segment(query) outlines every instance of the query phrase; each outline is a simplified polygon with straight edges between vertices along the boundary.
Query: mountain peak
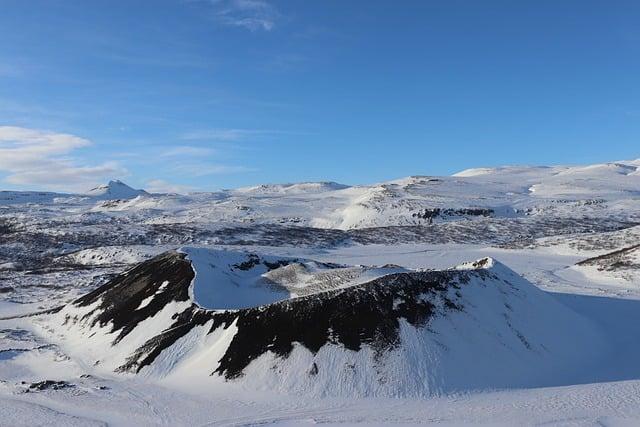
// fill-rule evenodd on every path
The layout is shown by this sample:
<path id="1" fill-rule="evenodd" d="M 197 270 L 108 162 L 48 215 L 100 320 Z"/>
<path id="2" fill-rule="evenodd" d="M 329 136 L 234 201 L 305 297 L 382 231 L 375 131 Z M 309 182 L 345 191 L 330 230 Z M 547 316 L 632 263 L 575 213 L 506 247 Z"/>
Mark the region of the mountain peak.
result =
<path id="1" fill-rule="evenodd" d="M 142 195 L 147 195 L 148 193 L 144 190 L 132 188 L 120 180 L 114 179 L 116 180 L 110 180 L 107 184 L 101 185 L 92 189 L 87 192 L 87 195 L 101 199 L 130 199 Z"/>

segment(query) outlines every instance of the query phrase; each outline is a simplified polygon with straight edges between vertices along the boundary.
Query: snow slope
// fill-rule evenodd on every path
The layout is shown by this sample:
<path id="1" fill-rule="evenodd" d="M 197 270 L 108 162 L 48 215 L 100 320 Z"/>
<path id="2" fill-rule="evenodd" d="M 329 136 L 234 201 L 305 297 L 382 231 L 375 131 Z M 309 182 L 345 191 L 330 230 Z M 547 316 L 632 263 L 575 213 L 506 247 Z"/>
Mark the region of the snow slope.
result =
<path id="1" fill-rule="evenodd" d="M 582 166 L 528 167 L 507 167 L 470 169 L 458 173 L 453 176 L 472 179 L 478 182 L 503 182 L 520 183 L 528 186 L 533 196 L 537 198 L 580 198 L 587 195 L 592 198 L 601 197 L 608 199 L 625 198 L 638 195 L 640 180 L 638 161 L 624 161 Z"/>

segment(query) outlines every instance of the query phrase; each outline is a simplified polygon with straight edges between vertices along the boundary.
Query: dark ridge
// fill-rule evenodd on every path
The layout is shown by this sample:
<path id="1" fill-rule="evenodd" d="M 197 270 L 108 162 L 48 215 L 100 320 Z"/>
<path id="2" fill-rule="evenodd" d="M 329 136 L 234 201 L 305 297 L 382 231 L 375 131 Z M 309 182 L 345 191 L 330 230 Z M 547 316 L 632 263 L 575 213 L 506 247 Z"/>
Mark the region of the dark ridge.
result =
<path id="1" fill-rule="evenodd" d="M 64 381 L 46 380 L 29 384 L 29 390 L 39 391 L 50 390 L 59 390 L 67 388 L 72 388 L 76 385 Z"/>
<path id="2" fill-rule="evenodd" d="M 624 255 L 627 253 L 640 248 L 640 244 L 627 247 L 623 248 L 609 253 L 594 257 L 586 259 L 575 264 L 580 266 L 585 265 L 591 265 L 596 263 L 599 261 L 609 260 L 610 259 L 620 255 Z"/>
<path id="3" fill-rule="evenodd" d="M 412 214 L 412 217 L 431 220 L 436 217 L 445 216 L 453 217 L 454 216 L 480 216 L 487 217 L 494 214 L 494 210 L 487 208 L 463 208 L 455 209 L 449 208 L 445 209 L 437 208 L 426 208 Z"/>
<path id="4" fill-rule="evenodd" d="M 373 348 L 379 355 L 399 344 L 399 320 L 404 319 L 414 327 L 425 327 L 434 312 L 436 299 L 441 299 L 447 309 L 458 310 L 463 308 L 447 299 L 445 294 L 449 286 L 456 288 L 468 281 L 468 272 L 455 271 L 400 273 L 382 277 L 367 283 L 344 289 L 331 291 L 239 311 L 236 326 L 238 330 L 214 373 L 224 375 L 228 380 L 240 377 L 249 363 L 268 351 L 286 359 L 293 349 L 294 341 L 316 354 L 325 344 L 334 343 L 356 352 L 365 344 Z M 475 274 L 486 274 L 480 270 Z"/>
<path id="5" fill-rule="evenodd" d="M 287 259 L 279 260 L 272 262 L 267 261 L 262 259 L 259 255 L 251 253 L 247 255 L 247 260 L 240 263 L 232 264 L 232 269 L 238 270 L 247 271 L 261 264 L 262 264 L 270 271 L 290 264 L 299 260 L 295 259 Z"/>
<path id="6" fill-rule="evenodd" d="M 295 262 L 299 261 L 296 259 L 292 260 L 280 260 L 273 262 L 271 262 L 264 260 L 263 263 L 266 266 L 269 271 L 274 270 L 281 267 L 286 266 L 294 262 Z"/>
<path id="7" fill-rule="evenodd" d="M 99 323 L 101 327 L 112 321 L 112 332 L 121 330 L 114 343 L 116 343 L 129 333 L 140 321 L 153 316 L 163 309 L 170 301 L 189 301 L 188 289 L 194 275 L 190 262 L 185 259 L 186 255 L 171 250 L 142 263 L 92 292 L 79 299 L 74 303 L 80 306 L 87 306 L 100 300 L 100 304 L 93 312 L 86 315 L 88 317 L 97 312 L 92 322 L 92 326 Z M 153 295 L 156 295 L 145 307 L 138 308 L 143 300 Z M 158 290 L 166 280 L 168 283 L 162 290 Z"/>
<path id="8" fill-rule="evenodd" d="M 257 254 L 249 253 L 251 254 L 247 254 L 247 260 L 240 263 L 232 264 L 232 269 L 238 270 L 247 271 L 261 264 L 263 265 L 270 271 L 290 264 L 299 261 L 298 259 L 284 259 L 271 262 L 264 260 Z"/>
<path id="9" fill-rule="evenodd" d="M 471 264 L 473 268 L 479 269 L 477 268 L 482 268 L 486 267 L 489 263 L 490 262 L 490 258 L 486 258 L 486 257 L 479 260 L 475 261 Z"/>
<path id="10" fill-rule="evenodd" d="M 261 261 L 259 256 L 255 254 L 248 254 L 248 259 L 245 261 L 232 265 L 232 269 L 242 270 L 243 271 L 247 271 L 251 269 L 260 264 Z"/>
<path id="11" fill-rule="evenodd" d="M 29 313 L 10 316 L 2 317 L 0 317 L 0 320 L 6 320 L 22 318 L 33 317 L 42 315 L 47 314 L 53 314 L 59 312 L 66 306 L 63 305 L 52 308 Z"/>

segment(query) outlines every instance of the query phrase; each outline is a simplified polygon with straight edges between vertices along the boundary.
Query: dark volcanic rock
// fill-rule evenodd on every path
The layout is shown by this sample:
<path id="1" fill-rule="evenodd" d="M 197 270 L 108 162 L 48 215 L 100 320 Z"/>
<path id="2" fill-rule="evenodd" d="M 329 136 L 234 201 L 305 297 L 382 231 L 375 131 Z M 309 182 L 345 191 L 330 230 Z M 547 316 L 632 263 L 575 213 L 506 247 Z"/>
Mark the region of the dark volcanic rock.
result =
<path id="1" fill-rule="evenodd" d="M 214 372 L 230 379 L 242 376 L 244 370 L 251 362 L 268 351 L 286 359 L 297 343 L 315 354 L 325 345 L 330 343 L 355 351 L 366 345 L 374 349 L 378 356 L 400 344 L 399 331 L 401 318 L 415 327 L 426 327 L 437 306 L 439 310 L 463 310 L 462 305 L 449 299 L 459 288 L 469 281 L 469 274 L 482 275 L 491 274 L 484 270 L 463 271 L 448 270 L 391 274 L 366 283 L 342 289 L 332 290 L 252 308 L 229 311 L 206 310 L 194 303 L 173 317 L 173 323 L 164 332 L 149 338 L 118 370 L 137 372 L 154 362 L 160 353 L 196 327 L 212 322 L 208 334 L 222 327 L 226 329 L 235 322 L 236 333 L 221 359 L 211 361 L 212 368 L 217 366 Z M 194 274 L 190 264 L 183 253 L 168 252 L 143 263 L 77 301 L 76 305 L 87 306 L 99 300 L 101 305 L 84 317 L 92 317 L 91 324 L 107 325 L 112 321 L 114 331 L 119 331 L 114 345 L 142 321 L 154 315 L 171 301 L 188 301 L 189 287 Z M 137 309 L 144 298 L 154 297 L 147 305 Z"/>
<path id="2" fill-rule="evenodd" d="M 31 383 L 29 386 L 29 390 L 39 391 L 50 390 L 57 390 L 74 387 L 74 385 L 65 381 L 44 380 L 39 382 Z"/>
<path id="3" fill-rule="evenodd" d="M 268 351 L 282 357 L 287 357 L 293 349 L 293 343 L 298 343 L 316 354 L 325 344 L 333 343 L 358 352 L 362 345 L 369 345 L 379 353 L 393 348 L 399 344 L 399 320 L 404 319 L 414 327 L 425 327 L 433 313 L 435 299 L 443 297 L 449 286 L 457 287 L 459 283 L 466 281 L 464 272 L 424 272 L 391 274 L 367 283 L 339 290 L 329 291 L 259 307 L 239 311 L 236 326 L 238 330 L 215 372 L 230 378 L 239 377 L 251 361 Z M 451 303 L 448 308 L 461 309 Z"/>
<path id="4" fill-rule="evenodd" d="M 102 327 L 112 321 L 112 331 L 120 331 L 115 342 L 120 340 L 136 327 L 139 322 L 156 314 L 168 303 L 172 301 L 189 301 L 189 286 L 194 276 L 193 270 L 183 254 L 171 250 L 139 265 L 74 302 L 80 306 L 88 306 L 100 300 L 100 304 L 96 310 L 98 314 L 93 320 L 93 325 L 99 323 Z M 153 296 L 148 304 L 139 309 L 142 301 Z"/>

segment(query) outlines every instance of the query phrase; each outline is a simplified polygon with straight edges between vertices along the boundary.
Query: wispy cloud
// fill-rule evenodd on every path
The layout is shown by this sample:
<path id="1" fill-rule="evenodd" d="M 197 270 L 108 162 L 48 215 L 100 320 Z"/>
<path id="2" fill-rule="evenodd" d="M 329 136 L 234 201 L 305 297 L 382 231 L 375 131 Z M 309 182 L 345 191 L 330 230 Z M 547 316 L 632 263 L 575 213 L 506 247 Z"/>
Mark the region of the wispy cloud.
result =
<path id="1" fill-rule="evenodd" d="M 205 147 L 190 145 L 180 145 L 167 149 L 159 154 L 165 164 L 170 159 L 170 168 L 171 172 L 183 177 L 201 177 L 211 175 L 233 174 L 253 171 L 253 169 L 244 166 L 224 163 L 220 163 L 220 158 L 218 150 L 209 147 Z M 187 139 L 205 139 L 208 141 L 235 141 L 243 138 L 242 132 L 210 132 L 203 134 L 197 134 L 189 135 Z"/>
<path id="2" fill-rule="evenodd" d="M 276 8 L 265 0 L 210 0 L 216 9 L 216 19 L 221 23 L 225 25 L 244 28 L 253 32 L 260 31 L 270 31 L 275 27 L 280 15 Z"/>
<path id="3" fill-rule="evenodd" d="M 101 164 L 91 166 L 78 164 L 78 160 L 68 156 L 74 151 L 92 145 L 89 140 L 71 134 L 50 132 L 20 127 L 8 126 L 0 126 L 0 171 L 7 173 L 5 182 L 18 185 L 36 185 L 47 188 L 63 190 L 80 191 L 84 190 L 111 177 L 125 175 L 127 171 L 115 162 L 105 162 Z"/>

